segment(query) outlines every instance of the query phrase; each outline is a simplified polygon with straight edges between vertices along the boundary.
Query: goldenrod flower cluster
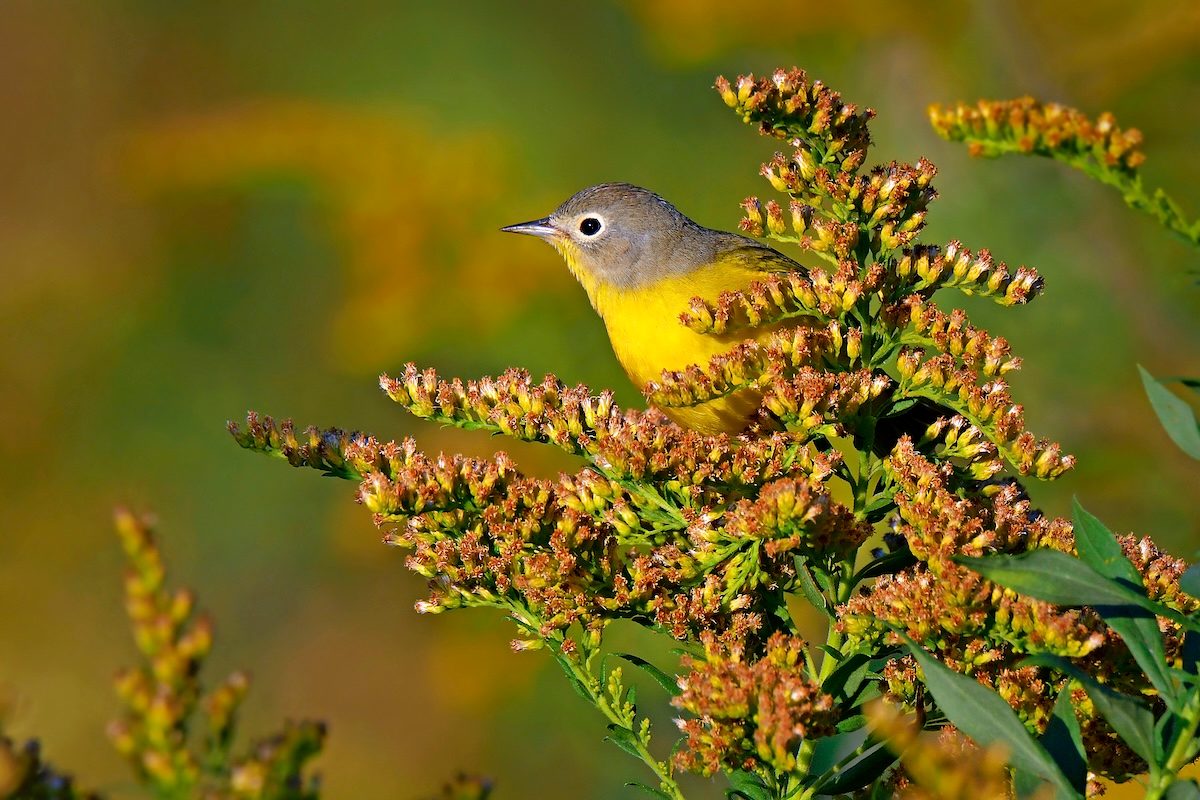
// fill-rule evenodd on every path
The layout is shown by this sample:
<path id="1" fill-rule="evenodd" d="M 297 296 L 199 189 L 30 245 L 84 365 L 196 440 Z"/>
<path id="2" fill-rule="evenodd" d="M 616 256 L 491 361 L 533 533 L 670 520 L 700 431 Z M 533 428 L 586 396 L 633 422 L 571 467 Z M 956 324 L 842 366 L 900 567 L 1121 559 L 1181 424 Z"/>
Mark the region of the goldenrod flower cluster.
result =
<path id="1" fill-rule="evenodd" d="M 1027 154 L 1079 156 L 1094 160 L 1097 164 L 1132 172 L 1146 160 L 1140 149 L 1144 138 L 1138 129 L 1120 129 L 1111 113 L 1104 113 L 1094 120 L 1076 109 L 1056 103 L 1042 103 L 1028 96 L 1015 99 L 997 101 L 981 100 L 974 104 L 961 103 L 948 107 L 935 104 L 928 109 L 933 128 L 946 139 L 969 142 L 970 153 L 977 156 L 998 155 L 1006 149 L 1015 149 Z"/>
<path id="2" fill-rule="evenodd" d="M 945 726 L 936 733 L 924 733 L 916 715 L 904 715 L 896 707 L 883 703 L 868 705 L 868 716 L 874 729 L 884 736 L 901 760 L 902 768 L 892 778 L 893 797 L 899 800 L 970 800 L 1011 798 L 1015 796 L 1006 766 L 1008 753 L 1005 747 L 996 745 L 981 749 L 951 726 Z"/>

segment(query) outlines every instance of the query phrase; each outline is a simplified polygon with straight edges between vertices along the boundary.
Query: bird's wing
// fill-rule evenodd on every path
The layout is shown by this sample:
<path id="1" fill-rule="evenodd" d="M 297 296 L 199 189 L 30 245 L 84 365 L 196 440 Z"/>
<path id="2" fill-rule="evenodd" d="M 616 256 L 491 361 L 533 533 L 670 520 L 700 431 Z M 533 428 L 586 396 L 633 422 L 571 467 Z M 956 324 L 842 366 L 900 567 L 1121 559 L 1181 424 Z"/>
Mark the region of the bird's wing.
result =
<path id="1" fill-rule="evenodd" d="M 730 260 L 751 271 L 769 274 L 787 272 L 796 272 L 807 273 L 807 268 L 780 252 L 756 240 L 734 234 L 725 234 L 728 238 L 722 245 L 720 258 Z"/>

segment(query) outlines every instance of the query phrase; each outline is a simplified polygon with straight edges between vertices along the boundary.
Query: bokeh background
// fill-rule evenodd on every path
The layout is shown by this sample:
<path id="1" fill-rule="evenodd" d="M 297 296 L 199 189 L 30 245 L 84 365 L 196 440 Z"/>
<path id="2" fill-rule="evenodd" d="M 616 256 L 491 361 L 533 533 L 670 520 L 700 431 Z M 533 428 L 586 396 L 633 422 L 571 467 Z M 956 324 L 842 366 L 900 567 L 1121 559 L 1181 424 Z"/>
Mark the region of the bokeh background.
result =
<path id="1" fill-rule="evenodd" d="M 612 357 L 601 325 L 556 255 L 538 242 L 499 234 L 498 226 L 542 215 L 580 186 L 621 179 L 655 188 L 703 223 L 733 228 L 741 198 L 766 190 L 756 169 L 775 147 L 738 122 L 709 88 L 714 76 L 797 64 L 878 112 L 876 158 L 930 157 L 942 170 L 928 240 L 957 239 L 1043 271 L 1050 289 L 1035 305 L 1010 311 L 972 304 L 978 323 L 1009 337 L 1027 365 L 1014 382 L 1034 430 L 1064 442 L 1080 459 L 1078 469 L 1036 497 L 1057 514 L 1077 495 L 1116 530 L 1145 532 L 1183 557 L 1200 546 L 1196 501 L 1200 472 L 1163 435 L 1141 394 L 1135 362 L 1159 374 L 1200 374 L 1200 258 L 1100 187 L 1047 161 L 971 162 L 962 147 L 939 141 L 924 121 L 928 102 L 1032 94 L 1097 112 L 1107 109 L 1147 134 L 1146 178 L 1200 213 L 1200 5 L 1190 2 L 790 2 L 703 0 L 489 2 L 4 0 L 0 12 L 0 420 L 0 679 L 12 734 L 41 736 L 49 756 L 92 787 L 137 796 L 102 730 L 116 708 L 109 677 L 133 656 L 119 602 L 120 561 L 109 518 L 114 503 L 156 511 L 174 580 L 194 586 L 219 624 L 212 679 L 238 665 L 255 675 L 243 730 L 261 734 L 289 715 L 326 718 L 332 735 L 321 765 L 329 798 L 418 798 L 461 767 L 493 776 L 501 797 L 631 797 L 640 766 L 599 740 L 604 731 L 541 653 L 512 654 L 507 623 L 483 612 L 420 618 L 411 609 L 423 588 L 352 501 L 353 487 L 238 451 L 223 426 L 249 409 L 393 437 L 414 434 L 425 448 L 489 454 L 499 441 L 413 423 L 377 391 L 376 376 L 409 360 L 470 377 L 516 365 L 615 390 L 625 404 L 641 402 Z M 510 450 L 529 473 L 550 474 L 573 465 L 555 453 L 519 446 Z"/>

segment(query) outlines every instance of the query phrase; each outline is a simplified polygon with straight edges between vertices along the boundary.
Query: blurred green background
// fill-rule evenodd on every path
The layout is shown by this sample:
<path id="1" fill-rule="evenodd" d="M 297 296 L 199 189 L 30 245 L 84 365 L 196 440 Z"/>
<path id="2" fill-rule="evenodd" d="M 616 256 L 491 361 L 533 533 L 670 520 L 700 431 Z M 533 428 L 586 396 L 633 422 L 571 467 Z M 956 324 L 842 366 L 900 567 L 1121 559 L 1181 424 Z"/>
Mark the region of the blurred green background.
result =
<path id="1" fill-rule="evenodd" d="M 582 185 L 624 179 L 658 190 L 703 224 L 733 228 L 743 196 L 768 191 L 756 168 L 776 146 L 739 123 L 709 88 L 714 76 L 797 64 L 878 113 L 876 159 L 930 157 L 942 170 L 928 241 L 955 239 L 1042 270 L 1050 289 L 1037 304 L 1009 311 L 972 303 L 976 322 L 1007 337 L 1027 361 L 1014 383 L 1034 431 L 1061 441 L 1080 458 L 1078 470 L 1035 495 L 1051 513 L 1065 513 L 1074 494 L 1115 529 L 1149 534 L 1180 556 L 1200 545 L 1196 508 L 1200 472 L 1162 434 L 1139 388 L 1136 361 L 1159 374 L 1200 373 L 1200 258 L 1085 178 L 1043 160 L 969 161 L 964 148 L 937 140 L 924 119 L 928 102 L 1031 94 L 1098 112 L 1106 109 L 1147 134 L 1146 178 L 1200 213 L 1200 4 L 1180 2 L 794 3 L 669 0 L 576 3 L 83 0 L 6 0 L 0 7 L 0 264 L 0 412 L 5 432 L 0 439 L 0 693 L 11 699 L 10 732 L 42 737 L 49 757 L 98 789 L 137 795 L 102 732 L 116 708 L 109 677 L 133 656 L 119 601 L 120 561 L 109 517 L 115 503 L 156 511 L 174 580 L 194 586 L 219 625 L 211 680 L 237 665 L 255 674 L 243 731 L 264 733 L 284 716 L 326 718 L 332 737 L 321 763 L 329 798 L 418 798 L 460 767 L 493 775 L 501 797 L 635 797 L 622 783 L 644 777 L 630 758 L 599 740 L 604 730 L 540 653 L 511 654 L 509 625 L 483 612 L 420 618 L 411 609 L 424 589 L 352 500 L 353 489 L 237 450 L 222 426 L 248 409 L 392 437 L 413 434 L 426 449 L 490 453 L 501 441 L 414 424 L 377 391 L 376 376 L 409 360 L 470 377 L 516 365 L 617 391 L 623 403 L 641 402 L 612 357 L 602 326 L 554 252 L 537 242 L 498 234 L 498 226 L 542 215 Z M 527 472 L 553 474 L 571 463 L 534 447 L 509 448 Z"/>

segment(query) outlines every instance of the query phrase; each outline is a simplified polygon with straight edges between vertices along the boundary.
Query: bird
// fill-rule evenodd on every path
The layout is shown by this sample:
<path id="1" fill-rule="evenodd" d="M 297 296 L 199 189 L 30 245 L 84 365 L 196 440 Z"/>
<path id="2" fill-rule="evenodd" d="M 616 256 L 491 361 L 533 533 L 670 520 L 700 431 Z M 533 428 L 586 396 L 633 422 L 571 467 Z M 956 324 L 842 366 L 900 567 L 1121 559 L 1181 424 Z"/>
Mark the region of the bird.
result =
<path id="1" fill-rule="evenodd" d="M 742 290 L 774 273 L 791 272 L 808 273 L 805 267 L 782 253 L 753 238 L 700 226 L 655 192 L 627 183 L 602 183 L 577 192 L 546 217 L 501 228 L 505 232 L 530 235 L 548 242 L 560 253 L 604 323 L 615 355 L 632 382 L 640 388 L 660 378 L 664 371 L 678 371 L 692 365 L 705 366 L 711 357 L 725 352 L 746 339 L 745 332 L 717 335 L 695 332 L 681 323 L 680 316 L 694 296 L 715 302 L 722 292 Z M 674 422 L 703 434 L 737 434 L 745 429 L 760 404 L 761 392 L 749 388 L 693 406 L 660 408 Z M 780 324 L 755 330 L 753 338 L 766 339 Z"/>

